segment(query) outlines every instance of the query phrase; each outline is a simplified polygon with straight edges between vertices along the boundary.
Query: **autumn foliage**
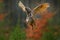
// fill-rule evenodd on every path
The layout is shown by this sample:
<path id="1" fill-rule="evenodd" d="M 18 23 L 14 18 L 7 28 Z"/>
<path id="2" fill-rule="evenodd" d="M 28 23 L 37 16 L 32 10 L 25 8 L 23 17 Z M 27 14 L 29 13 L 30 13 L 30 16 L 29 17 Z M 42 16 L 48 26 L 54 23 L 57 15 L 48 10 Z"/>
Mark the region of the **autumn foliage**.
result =
<path id="1" fill-rule="evenodd" d="M 0 14 L 0 21 L 3 21 L 4 19 L 7 15 L 8 14 L 2 14 L 4 13 Z"/>
<path id="2" fill-rule="evenodd" d="M 44 30 L 47 25 L 47 20 L 51 18 L 51 16 L 52 18 L 54 14 L 50 12 L 46 11 L 44 13 L 46 14 L 42 15 L 42 18 L 40 19 L 36 19 L 35 21 L 35 25 L 32 30 L 32 26 L 28 24 L 27 23 L 28 27 L 26 30 L 26 34 L 27 40 L 31 40 L 29 39 L 35 40 L 39 40 L 42 36 Z"/>

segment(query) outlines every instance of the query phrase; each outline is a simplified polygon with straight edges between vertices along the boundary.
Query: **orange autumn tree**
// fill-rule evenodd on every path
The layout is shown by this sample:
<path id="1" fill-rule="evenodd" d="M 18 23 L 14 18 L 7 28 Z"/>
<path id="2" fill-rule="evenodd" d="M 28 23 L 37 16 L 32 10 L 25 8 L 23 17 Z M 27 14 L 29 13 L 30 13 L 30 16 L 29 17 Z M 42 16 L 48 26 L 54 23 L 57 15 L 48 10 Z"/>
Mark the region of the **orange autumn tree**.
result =
<path id="1" fill-rule="evenodd" d="M 3 21 L 7 15 L 6 13 L 0 13 L 0 21 Z"/>

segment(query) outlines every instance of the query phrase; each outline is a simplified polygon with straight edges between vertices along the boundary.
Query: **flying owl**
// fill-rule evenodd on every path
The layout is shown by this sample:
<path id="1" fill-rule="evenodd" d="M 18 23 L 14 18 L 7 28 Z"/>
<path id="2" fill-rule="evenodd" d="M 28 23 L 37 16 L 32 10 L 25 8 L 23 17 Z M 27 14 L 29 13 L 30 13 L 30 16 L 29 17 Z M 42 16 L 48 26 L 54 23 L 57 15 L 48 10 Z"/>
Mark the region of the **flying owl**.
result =
<path id="1" fill-rule="evenodd" d="M 34 23 L 35 17 L 38 18 L 43 14 L 44 14 L 44 13 L 50 6 L 50 4 L 48 3 L 44 3 L 39 5 L 32 9 L 34 10 L 32 10 L 28 7 L 27 7 L 20 1 L 19 1 L 18 6 L 25 12 L 26 12 L 27 15 L 26 20 L 27 24 L 28 22 L 33 23 Z"/>

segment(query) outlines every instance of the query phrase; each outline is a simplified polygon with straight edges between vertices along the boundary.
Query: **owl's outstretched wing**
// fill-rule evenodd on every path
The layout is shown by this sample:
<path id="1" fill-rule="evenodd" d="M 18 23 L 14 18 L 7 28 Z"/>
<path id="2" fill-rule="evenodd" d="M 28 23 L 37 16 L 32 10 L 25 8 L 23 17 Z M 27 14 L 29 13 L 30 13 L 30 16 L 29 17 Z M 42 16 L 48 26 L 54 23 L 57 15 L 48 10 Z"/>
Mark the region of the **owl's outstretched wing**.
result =
<path id="1" fill-rule="evenodd" d="M 20 1 L 19 0 L 18 6 L 25 12 L 26 11 L 25 8 L 26 8 L 24 4 Z"/>
<path id="2" fill-rule="evenodd" d="M 33 14 L 42 13 L 49 7 L 50 7 L 49 3 L 44 3 L 39 5 L 33 9 Z"/>

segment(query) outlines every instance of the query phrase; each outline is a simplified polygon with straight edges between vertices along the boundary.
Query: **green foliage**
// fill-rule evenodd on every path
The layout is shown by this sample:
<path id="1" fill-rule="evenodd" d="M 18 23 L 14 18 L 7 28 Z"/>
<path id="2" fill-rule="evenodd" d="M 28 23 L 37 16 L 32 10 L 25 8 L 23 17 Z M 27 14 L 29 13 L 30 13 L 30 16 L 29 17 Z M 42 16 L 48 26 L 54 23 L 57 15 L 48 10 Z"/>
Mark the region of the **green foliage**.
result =
<path id="1" fill-rule="evenodd" d="M 42 40 L 60 40 L 60 33 L 58 29 L 55 29 L 55 26 L 58 27 L 59 25 L 58 24 L 55 23 L 54 18 L 49 19 L 47 27 L 48 27 L 49 30 L 49 32 L 45 32 L 43 34 Z M 55 34 L 55 32 L 57 33 Z M 57 24 L 55 25 L 55 24 Z M 57 20 L 56 21 L 57 21 Z M 59 22 L 58 22 L 59 23 Z M 56 26 L 57 25 L 57 26 Z"/>
<path id="2" fill-rule="evenodd" d="M 25 40 L 25 32 L 23 28 L 20 28 L 20 26 L 16 26 L 12 31 L 10 35 L 9 40 Z"/>
<path id="3" fill-rule="evenodd" d="M 43 33 L 43 35 L 42 40 L 54 40 L 54 38 L 52 37 L 54 37 L 51 32 L 47 32 Z"/>
<path id="4" fill-rule="evenodd" d="M 19 23 L 20 21 L 19 17 L 18 20 L 16 27 L 15 25 L 14 27 L 11 33 L 10 32 L 9 40 L 25 40 L 26 37 L 25 32 L 24 30 L 26 29 L 22 28 L 21 28 Z"/>

